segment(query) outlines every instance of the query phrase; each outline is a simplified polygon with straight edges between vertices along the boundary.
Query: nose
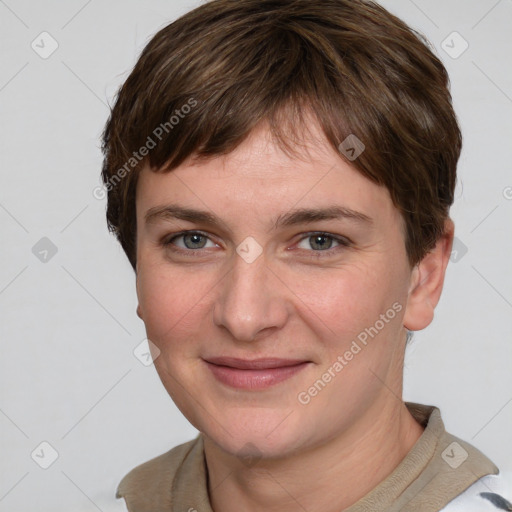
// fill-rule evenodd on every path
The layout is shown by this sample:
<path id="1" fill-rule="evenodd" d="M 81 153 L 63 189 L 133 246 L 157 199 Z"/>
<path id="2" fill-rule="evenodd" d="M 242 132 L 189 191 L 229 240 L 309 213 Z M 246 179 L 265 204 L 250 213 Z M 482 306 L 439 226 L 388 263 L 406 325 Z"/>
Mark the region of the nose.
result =
<path id="1" fill-rule="evenodd" d="M 264 336 L 263 332 L 269 333 L 282 328 L 286 323 L 290 310 L 291 304 L 287 297 L 287 290 L 268 265 L 263 254 L 255 261 L 248 263 L 235 253 L 232 269 L 218 286 L 214 305 L 213 318 L 215 325 L 227 329 L 235 340 L 242 342 L 252 342 Z"/>

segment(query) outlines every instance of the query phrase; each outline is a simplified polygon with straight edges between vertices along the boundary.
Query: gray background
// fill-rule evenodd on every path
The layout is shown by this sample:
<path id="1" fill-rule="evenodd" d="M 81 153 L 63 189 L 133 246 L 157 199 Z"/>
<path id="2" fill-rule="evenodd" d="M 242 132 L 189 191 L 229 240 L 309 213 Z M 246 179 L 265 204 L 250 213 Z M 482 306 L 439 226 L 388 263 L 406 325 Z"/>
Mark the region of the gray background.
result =
<path id="1" fill-rule="evenodd" d="M 40 1 L 0 0 L 1 65 L 0 69 L 1 147 L 0 221 L 1 225 L 0 306 L 1 315 L 0 406 L 0 511 L 123 511 L 122 503 L 114 499 L 115 486 L 130 468 L 196 435 L 168 397 L 152 366 L 145 366 L 132 352 L 146 337 L 137 314 L 133 272 L 116 241 L 108 234 L 104 217 L 105 201 L 94 199 L 92 191 L 98 186 L 101 161 L 99 138 L 114 94 L 129 72 L 145 43 L 155 31 L 198 3 L 184 0 Z M 453 215 L 456 224 L 457 250 L 450 263 L 444 292 L 432 326 L 416 334 L 406 359 L 405 399 L 440 406 L 449 431 L 475 444 L 504 470 L 512 470 L 512 277 L 510 271 L 512 203 L 511 143 L 512 139 L 511 0 L 401 0 L 382 3 L 428 37 L 450 71 L 455 103 L 465 138 Z M 58 44 L 56 51 L 45 59 L 53 43 L 42 31 L 47 31 Z M 51 466 L 53 451 L 43 441 L 49 443 L 59 456 Z"/>

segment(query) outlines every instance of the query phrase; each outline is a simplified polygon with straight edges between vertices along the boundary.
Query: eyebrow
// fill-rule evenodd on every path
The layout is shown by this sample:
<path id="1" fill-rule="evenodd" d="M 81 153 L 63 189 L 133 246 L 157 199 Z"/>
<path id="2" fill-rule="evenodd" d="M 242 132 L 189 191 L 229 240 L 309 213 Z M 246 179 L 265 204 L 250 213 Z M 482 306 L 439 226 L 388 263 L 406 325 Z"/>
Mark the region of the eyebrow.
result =
<path id="1" fill-rule="evenodd" d="M 285 214 L 279 216 L 274 223 L 274 229 L 327 220 L 348 220 L 362 224 L 373 224 L 373 219 L 367 215 L 349 208 L 335 205 L 322 208 L 309 208 L 295 209 Z M 206 211 L 174 205 L 168 205 L 150 208 L 145 215 L 145 223 L 148 224 L 157 222 L 161 220 L 182 220 L 194 223 L 201 223 L 211 225 L 220 225 L 225 226 L 225 223 L 216 215 Z"/>
<path id="2" fill-rule="evenodd" d="M 276 220 L 275 227 L 284 226 L 291 226 L 299 224 L 310 223 L 327 220 L 339 220 L 344 219 L 354 221 L 363 224 L 372 224 L 372 219 L 367 215 L 349 208 L 336 205 L 318 209 L 299 209 L 293 210 L 286 214 L 281 216 Z"/>

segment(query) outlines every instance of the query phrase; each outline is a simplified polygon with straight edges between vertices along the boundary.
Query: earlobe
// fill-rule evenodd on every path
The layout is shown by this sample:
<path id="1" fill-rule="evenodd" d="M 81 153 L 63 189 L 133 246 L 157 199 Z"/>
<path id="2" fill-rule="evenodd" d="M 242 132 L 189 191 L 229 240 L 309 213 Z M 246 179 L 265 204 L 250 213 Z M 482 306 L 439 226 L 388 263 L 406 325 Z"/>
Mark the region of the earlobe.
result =
<path id="1" fill-rule="evenodd" d="M 412 331 L 422 330 L 430 324 L 434 317 L 434 311 L 439 301 L 443 287 L 446 269 L 450 258 L 454 234 L 454 225 L 452 220 L 448 219 L 445 223 L 445 231 L 434 247 L 411 272 L 411 285 L 409 291 L 407 304 L 403 322 L 405 327 Z"/>

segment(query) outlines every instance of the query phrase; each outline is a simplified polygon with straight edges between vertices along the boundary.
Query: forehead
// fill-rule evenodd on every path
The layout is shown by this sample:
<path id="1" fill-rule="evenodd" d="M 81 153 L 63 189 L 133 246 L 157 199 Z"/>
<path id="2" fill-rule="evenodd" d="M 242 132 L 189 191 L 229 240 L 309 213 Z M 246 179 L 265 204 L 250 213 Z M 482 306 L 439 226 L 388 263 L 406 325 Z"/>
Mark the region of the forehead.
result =
<path id="1" fill-rule="evenodd" d="M 369 217 L 396 219 L 398 213 L 392 203 L 387 189 L 370 181 L 335 151 L 318 129 L 309 128 L 306 136 L 293 146 L 290 153 L 274 140 L 268 128 L 262 126 L 252 132 L 246 140 L 229 154 L 202 160 L 191 158 L 171 172 L 156 172 L 146 167 L 142 169 L 138 180 L 136 204 L 138 217 L 146 215 L 149 209 L 171 203 L 213 211 L 219 216 L 237 216 L 244 210 L 261 218 L 272 216 L 276 217 L 294 207 L 315 208 L 336 205 L 357 211 Z"/>

